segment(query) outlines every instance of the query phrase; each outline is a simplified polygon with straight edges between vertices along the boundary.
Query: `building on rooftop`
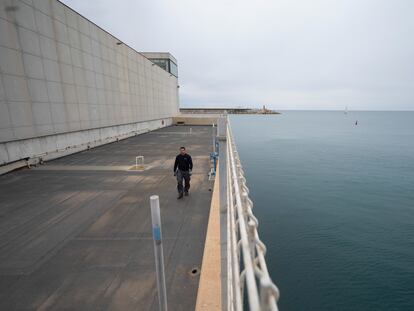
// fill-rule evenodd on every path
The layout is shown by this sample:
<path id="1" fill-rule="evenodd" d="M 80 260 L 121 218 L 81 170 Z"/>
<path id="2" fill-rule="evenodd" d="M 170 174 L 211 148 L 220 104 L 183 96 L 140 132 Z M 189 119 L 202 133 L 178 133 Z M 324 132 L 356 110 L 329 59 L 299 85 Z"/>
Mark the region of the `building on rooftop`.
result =
<path id="1" fill-rule="evenodd" d="M 142 52 L 142 54 L 155 64 L 176 77 L 178 77 L 178 72 L 177 61 L 170 53 L 154 52 Z"/>

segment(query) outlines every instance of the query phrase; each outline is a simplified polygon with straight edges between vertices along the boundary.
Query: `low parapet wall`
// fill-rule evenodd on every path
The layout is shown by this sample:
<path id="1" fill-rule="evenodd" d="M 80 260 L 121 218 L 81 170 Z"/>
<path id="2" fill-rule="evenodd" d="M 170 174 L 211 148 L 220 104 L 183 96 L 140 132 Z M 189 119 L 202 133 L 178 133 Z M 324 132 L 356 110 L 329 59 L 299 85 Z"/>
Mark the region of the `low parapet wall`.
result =
<path id="1" fill-rule="evenodd" d="M 210 114 L 188 115 L 182 114 L 173 117 L 173 124 L 180 125 L 180 124 L 185 125 L 208 125 L 217 124 L 217 120 L 220 115 L 218 114 Z"/>
<path id="2" fill-rule="evenodd" d="M 46 136 L 9 142 L 0 143 L 0 175 L 17 168 L 57 158 L 109 143 L 154 130 L 164 127 L 172 125 L 172 118 L 165 118 L 163 119 L 153 120 L 114 126 L 86 130 Z"/>

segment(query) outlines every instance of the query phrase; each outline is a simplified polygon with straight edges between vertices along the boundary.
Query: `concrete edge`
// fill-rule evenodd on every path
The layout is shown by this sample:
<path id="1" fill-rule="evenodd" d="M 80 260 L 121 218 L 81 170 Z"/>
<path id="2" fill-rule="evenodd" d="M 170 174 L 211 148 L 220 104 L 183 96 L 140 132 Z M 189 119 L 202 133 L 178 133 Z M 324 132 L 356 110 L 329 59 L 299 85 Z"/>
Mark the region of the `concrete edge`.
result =
<path id="1" fill-rule="evenodd" d="M 208 125 L 217 124 L 217 120 L 219 116 L 219 115 L 210 114 L 207 114 L 203 115 L 177 115 L 172 117 L 172 120 L 173 124 L 178 125 Z"/>
<path id="2" fill-rule="evenodd" d="M 219 172 L 217 170 L 214 184 L 207 231 L 202 263 L 199 285 L 196 304 L 196 311 L 220 311 L 222 307 L 221 296 L 221 256 L 220 233 L 220 203 Z"/>

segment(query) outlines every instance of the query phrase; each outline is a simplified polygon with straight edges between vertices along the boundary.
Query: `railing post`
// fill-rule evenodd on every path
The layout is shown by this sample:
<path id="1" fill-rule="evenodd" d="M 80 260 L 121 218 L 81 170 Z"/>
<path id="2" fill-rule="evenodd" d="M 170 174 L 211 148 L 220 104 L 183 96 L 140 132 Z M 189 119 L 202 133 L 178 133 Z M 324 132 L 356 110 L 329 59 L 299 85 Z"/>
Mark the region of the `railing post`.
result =
<path id="1" fill-rule="evenodd" d="M 213 151 L 211 152 L 215 153 L 216 151 L 216 127 L 214 123 L 212 125 L 212 141 Z"/>
<path id="2" fill-rule="evenodd" d="M 227 179 L 226 158 L 227 148 L 226 144 L 227 136 L 227 116 L 222 116 L 218 118 L 217 127 L 217 140 L 219 144 L 218 153 L 219 151 L 219 158 L 220 192 L 220 209 L 222 213 L 225 213 L 227 209 Z"/>
<path id="3" fill-rule="evenodd" d="M 223 115 L 218 118 L 217 122 L 216 151 L 218 151 L 219 164 L 218 162 L 219 182 L 220 216 L 221 253 L 223 254 L 221 263 L 222 279 L 222 297 L 221 295 L 222 303 L 222 309 L 227 311 L 228 295 L 228 287 L 227 280 L 229 272 L 227 268 L 229 258 L 227 257 L 228 247 L 228 239 L 227 224 L 228 226 L 227 211 L 228 207 L 227 194 L 228 189 L 227 186 L 227 115 Z"/>
<path id="4" fill-rule="evenodd" d="M 159 311 L 167 311 L 167 300 L 165 278 L 163 249 L 162 242 L 161 221 L 160 216 L 159 195 L 152 195 L 150 198 L 151 212 L 152 224 L 152 228 L 154 245 L 154 249 L 156 272 L 157 286 L 158 290 L 159 306 Z"/>

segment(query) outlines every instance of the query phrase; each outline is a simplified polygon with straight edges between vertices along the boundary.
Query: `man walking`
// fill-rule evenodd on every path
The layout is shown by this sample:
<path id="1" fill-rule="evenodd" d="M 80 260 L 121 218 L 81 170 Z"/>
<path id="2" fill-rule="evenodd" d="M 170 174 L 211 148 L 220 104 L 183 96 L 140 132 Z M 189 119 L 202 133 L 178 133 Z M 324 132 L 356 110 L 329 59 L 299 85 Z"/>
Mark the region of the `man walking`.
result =
<path id="1" fill-rule="evenodd" d="M 186 147 L 180 147 L 180 153 L 176 157 L 174 167 L 174 175 L 177 179 L 177 189 L 179 194 L 177 199 L 181 199 L 184 193 L 187 197 L 190 186 L 190 176 L 192 175 L 192 171 L 193 165 L 191 156 L 186 152 Z M 183 179 L 185 184 L 183 188 Z"/>

